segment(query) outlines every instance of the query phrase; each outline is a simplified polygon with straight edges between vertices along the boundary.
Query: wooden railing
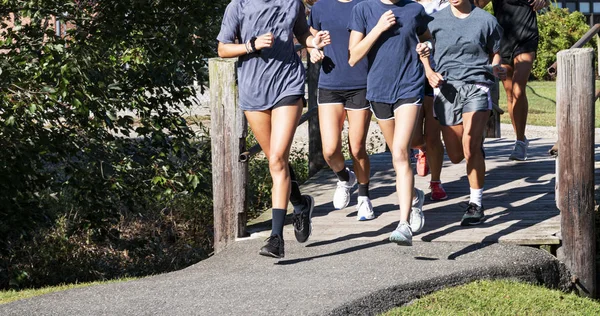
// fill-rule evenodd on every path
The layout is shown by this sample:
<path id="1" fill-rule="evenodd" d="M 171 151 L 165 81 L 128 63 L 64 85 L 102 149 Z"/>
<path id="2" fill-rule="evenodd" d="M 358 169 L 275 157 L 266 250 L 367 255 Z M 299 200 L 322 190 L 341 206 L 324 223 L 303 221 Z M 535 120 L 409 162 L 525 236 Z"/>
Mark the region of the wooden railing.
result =
<path id="1" fill-rule="evenodd" d="M 259 145 L 246 149 L 247 123 L 242 110 L 238 106 L 236 63 L 235 59 L 225 59 L 215 58 L 209 60 L 210 104 L 211 108 L 211 133 L 213 193 L 214 229 L 214 244 L 215 252 L 220 251 L 237 238 L 247 235 L 246 230 L 248 200 L 246 187 L 248 183 L 248 161 L 255 155 L 262 151 Z M 309 177 L 314 174 L 326 165 L 322 155 L 322 149 L 317 110 L 317 89 L 320 66 L 307 62 L 308 110 L 301 118 L 299 124 L 308 121 L 308 151 Z M 494 106 L 494 111 L 488 122 L 487 137 L 500 137 L 500 115 L 502 111 L 498 106 L 498 83 L 492 89 L 492 95 Z"/>
<path id="2" fill-rule="evenodd" d="M 595 154 L 595 102 L 600 96 L 600 90 L 595 91 L 594 51 L 590 48 L 585 49 L 581 48 L 600 32 L 600 24 L 594 24 L 570 49 L 559 52 L 555 63 L 549 67 L 548 72 L 551 76 L 557 76 L 556 122 L 558 130 L 558 141 L 548 152 L 557 158 L 556 167 L 556 197 L 557 207 L 561 213 L 561 246 L 557 251 L 557 257 L 564 262 L 573 275 L 573 281 L 580 295 L 598 298 L 596 272 L 596 235 L 594 201 L 595 180 L 594 176 Z M 559 155 L 559 149 L 566 154 Z"/>
<path id="3" fill-rule="evenodd" d="M 586 44 L 595 36 L 600 32 L 600 24 L 595 24 L 574 44 L 569 49 L 580 48 Z M 557 62 L 555 62 L 546 70 L 551 77 L 555 77 L 557 73 Z M 552 156 L 558 156 L 558 142 L 547 152 Z M 600 90 L 597 90 L 595 94 L 596 101 L 600 96 Z M 600 40 L 598 43 L 598 51 L 600 55 Z"/>
<path id="4" fill-rule="evenodd" d="M 557 251 L 558 258 L 564 262 L 573 275 L 572 281 L 581 295 L 593 297 L 597 296 L 596 281 L 596 244 L 594 198 L 594 164 L 595 152 L 594 127 L 596 94 L 595 90 L 594 51 L 590 48 L 575 48 L 562 51 L 557 54 L 556 72 L 557 100 L 556 106 L 558 134 L 558 147 L 562 154 L 557 157 L 556 168 L 556 202 L 561 215 L 561 245 Z"/>

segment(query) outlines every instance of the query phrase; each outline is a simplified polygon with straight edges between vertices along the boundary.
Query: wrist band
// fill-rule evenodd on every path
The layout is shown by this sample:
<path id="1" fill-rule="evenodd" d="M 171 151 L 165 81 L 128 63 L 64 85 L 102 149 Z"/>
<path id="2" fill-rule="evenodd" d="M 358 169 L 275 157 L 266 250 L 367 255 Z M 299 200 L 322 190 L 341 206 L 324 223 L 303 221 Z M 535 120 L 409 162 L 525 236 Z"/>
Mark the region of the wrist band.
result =
<path id="1" fill-rule="evenodd" d="M 249 40 L 245 43 L 245 47 L 247 54 L 251 54 L 252 53 L 251 51 L 250 44 L 250 40 Z"/>
<path id="2" fill-rule="evenodd" d="M 252 52 L 256 52 L 257 50 L 255 44 L 257 38 L 256 37 L 252 37 L 249 41 L 249 42 L 251 46 Z"/>
<path id="3" fill-rule="evenodd" d="M 318 45 L 316 43 L 316 37 L 313 36 L 312 41 L 313 48 L 315 48 L 319 49 Z"/>
<path id="4" fill-rule="evenodd" d="M 431 42 L 429 41 L 425 41 L 424 44 L 430 49 L 428 50 L 433 50 L 433 46 Z"/>

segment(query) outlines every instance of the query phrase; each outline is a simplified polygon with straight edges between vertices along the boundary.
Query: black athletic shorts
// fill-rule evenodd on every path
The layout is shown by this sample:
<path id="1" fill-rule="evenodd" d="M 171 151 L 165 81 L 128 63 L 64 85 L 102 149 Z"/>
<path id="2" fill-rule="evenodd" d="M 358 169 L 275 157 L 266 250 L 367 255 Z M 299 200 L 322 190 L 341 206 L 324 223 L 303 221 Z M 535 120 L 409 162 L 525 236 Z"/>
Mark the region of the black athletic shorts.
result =
<path id="1" fill-rule="evenodd" d="M 340 90 L 334 90 L 318 88 L 318 102 L 319 106 L 325 106 L 335 104 L 343 104 L 346 110 L 362 110 L 369 109 L 370 105 L 366 99 L 366 89 Z"/>
<path id="2" fill-rule="evenodd" d="M 276 102 L 276 103 L 270 110 L 283 106 L 295 105 L 298 101 L 298 100 L 302 99 L 304 105 L 306 104 L 306 100 L 303 95 L 290 95 L 292 96 L 287 96 Z"/>
<path id="3" fill-rule="evenodd" d="M 501 45 L 499 53 L 502 58 L 502 64 L 513 65 L 514 58 L 520 54 L 527 53 L 535 53 L 538 47 L 539 33 L 537 23 L 537 13 L 533 11 L 527 0 L 494 0 L 493 5 L 494 12 L 498 23 L 504 30 L 501 41 Z"/>
<path id="4" fill-rule="evenodd" d="M 520 54 L 527 53 L 536 53 L 538 46 L 538 38 L 533 38 L 523 42 L 513 43 L 513 46 L 505 45 L 501 46 L 500 53 L 502 59 L 501 64 L 513 65 L 514 61 L 514 58 Z"/>
<path id="5" fill-rule="evenodd" d="M 413 105 L 422 106 L 422 97 L 414 97 L 412 98 L 400 99 L 396 101 L 396 102 L 392 104 L 379 102 L 370 102 L 371 106 L 373 112 L 375 117 L 379 120 L 389 120 L 394 119 L 394 112 L 400 107 L 404 105 Z"/>

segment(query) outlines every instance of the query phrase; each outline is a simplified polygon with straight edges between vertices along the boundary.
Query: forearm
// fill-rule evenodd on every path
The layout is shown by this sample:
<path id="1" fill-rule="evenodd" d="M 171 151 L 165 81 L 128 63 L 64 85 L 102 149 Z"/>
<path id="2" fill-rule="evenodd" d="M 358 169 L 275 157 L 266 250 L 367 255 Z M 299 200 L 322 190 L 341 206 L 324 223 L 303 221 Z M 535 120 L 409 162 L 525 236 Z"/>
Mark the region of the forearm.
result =
<path id="1" fill-rule="evenodd" d="M 349 63 L 352 67 L 365 57 L 381 34 L 381 32 L 376 29 L 371 30 L 365 37 L 361 39 L 357 39 L 356 33 L 360 34 L 361 37 L 363 34 L 352 30 L 350 41 L 349 54 Z M 355 38 L 353 41 L 353 34 L 355 34 Z"/>
<path id="2" fill-rule="evenodd" d="M 429 57 L 426 57 L 420 56 L 420 60 L 422 63 L 424 67 L 425 73 L 426 75 L 434 72 L 434 70 L 432 69 Z"/>
<path id="3" fill-rule="evenodd" d="M 233 58 L 242 56 L 248 54 L 247 43 L 246 44 L 242 44 L 224 43 L 219 42 L 218 45 L 218 53 L 219 57 L 224 58 Z"/>
<path id="4" fill-rule="evenodd" d="M 501 64 L 502 60 L 502 59 L 499 53 L 494 53 L 496 54 L 492 54 L 491 59 L 491 64 L 493 65 L 497 65 Z"/>

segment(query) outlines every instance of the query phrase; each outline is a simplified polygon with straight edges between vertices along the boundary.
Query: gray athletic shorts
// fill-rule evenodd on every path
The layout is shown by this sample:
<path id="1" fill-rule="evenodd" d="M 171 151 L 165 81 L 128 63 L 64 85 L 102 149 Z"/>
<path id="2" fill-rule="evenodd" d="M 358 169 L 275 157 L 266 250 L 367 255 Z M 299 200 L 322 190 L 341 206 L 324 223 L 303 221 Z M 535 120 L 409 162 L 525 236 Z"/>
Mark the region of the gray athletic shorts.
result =
<path id="1" fill-rule="evenodd" d="M 434 113 L 439 122 L 443 126 L 452 126 L 462 124 L 462 114 L 467 112 L 486 111 L 492 109 L 492 103 L 489 86 L 485 84 L 451 81 L 445 83 L 440 87 L 434 89 Z"/>

